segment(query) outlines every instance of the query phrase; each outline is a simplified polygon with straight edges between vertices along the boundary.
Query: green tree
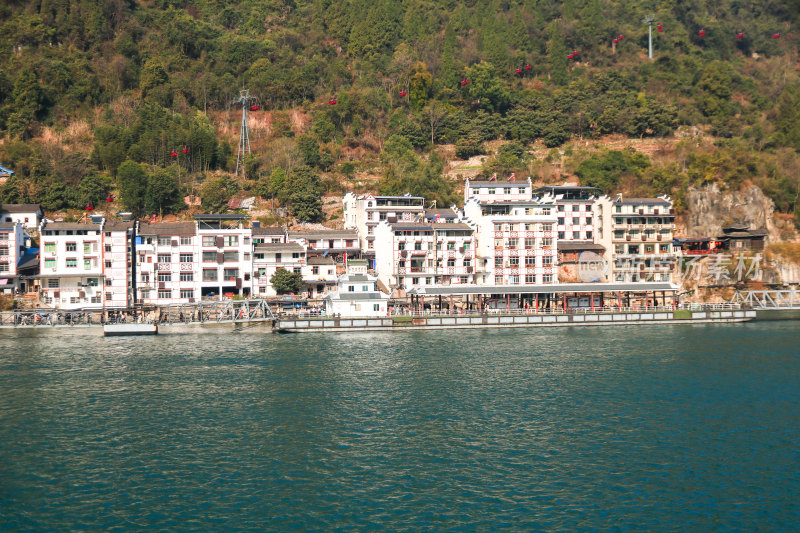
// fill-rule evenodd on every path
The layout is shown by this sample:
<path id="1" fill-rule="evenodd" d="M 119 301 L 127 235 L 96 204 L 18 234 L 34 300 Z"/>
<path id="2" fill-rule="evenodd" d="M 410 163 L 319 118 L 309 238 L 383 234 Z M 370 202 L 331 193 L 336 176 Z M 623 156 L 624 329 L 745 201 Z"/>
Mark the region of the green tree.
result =
<path id="1" fill-rule="evenodd" d="M 176 168 L 172 167 L 168 169 L 158 168 L 148 176 L 147 189 L 145 195 L 145 208 L 147 212 L 161 214 L 176 212 L 183 204 L 181 194 L 179 189 Z"/>
<path id="2" fill-rule="evenodd" d="M 228 201 L 231 197 L 231 192 L 228 187 L 229 183 L 229 179 L 223 175 L 215 178 L 207 179 L 200 188 L 199 194 L 204 210 L 211 212 L 217 212 L 221 211 L 225 208 Z"/>
<path id="3" fill-rule="evenodd" d="M 548 36 L 547 47 L 547 61 L 550 77 L 553 83 L 557 85 L 565 85 L 568 80 L 568 61 L 566 57 L 567 52 L 564 40 L 562 24 L 559 20 L 555 20 L 548 25 L 547 32 Z"/>
<path id="4" fill-rule="evenodd" d="M 297 293 L 301 292 L 303 285 L 303 281 L 302 274 L 298 273 L 290 272 L 283 268 L 278 268 L 270 278 L 270 283 L 275 291 L 279 294 Z"/>
<path id="5" fill-rule="evenodd" d="M 117 185 L 119 193 L 119 199 L 124 206 L 136 216 L 143 214 L 148 183 L 147 174 L 142 165 L 131 160 L 127 160 L 120 165 L 117 171 Z"/>

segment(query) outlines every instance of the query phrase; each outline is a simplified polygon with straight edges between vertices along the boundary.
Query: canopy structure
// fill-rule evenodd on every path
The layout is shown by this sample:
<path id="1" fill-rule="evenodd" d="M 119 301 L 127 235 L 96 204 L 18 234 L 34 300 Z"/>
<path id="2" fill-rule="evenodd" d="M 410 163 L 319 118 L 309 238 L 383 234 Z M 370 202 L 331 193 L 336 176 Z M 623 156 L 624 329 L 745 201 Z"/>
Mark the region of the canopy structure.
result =
<path id="1" fill-rule="evenodd" d="M 681 289 L 678 285 L 668 282 L 637 282 L 633 283 L 577 283 L 542 285 L 456 285 L 441 287 L 420 287 L 409 289 L 408 294 L 428 296 L 489 295 L 489 294 L 500 295 L 551 294 L 639 292 L 676 292 Z"/>

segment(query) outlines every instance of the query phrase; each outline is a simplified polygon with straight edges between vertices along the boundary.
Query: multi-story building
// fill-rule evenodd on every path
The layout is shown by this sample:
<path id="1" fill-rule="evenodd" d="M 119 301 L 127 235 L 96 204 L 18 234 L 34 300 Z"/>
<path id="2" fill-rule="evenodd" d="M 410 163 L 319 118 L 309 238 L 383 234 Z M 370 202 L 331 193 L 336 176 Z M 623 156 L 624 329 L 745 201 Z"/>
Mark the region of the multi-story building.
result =
<path id="1" fill-rule="evenodd" d="M 133 236 L 135 227 L 135 222 L 105 221 L 102 228 L 103 234 L 102 244 L 103 248 L 102 260 L 103 264 L 103 307 L 125 309 L 135 303 L 134 278 L 136 270 L 133 252 L 134 248 Z"/>
<path id="2" fill-rule="evenodd" d="M 673 269 L 678 259 L 678 250 L 673 246 L 674 224 L 674 213 L 672 201 L 667 195 L 654 198 L 623 198 L 621 194 L 614 198 L 603 196 L 596 201 L 597 239 L 606 249 L 606 261 L 609 266 L 611 280 L 618 282 L 655 281 L 671 281 Z"/>
<path id="3" fill-rule="evenodd" d="M 338 276 L 335 262 L 331 257 L 312 256 L 307 259 L 307 263 L 302 269 L 303 278 L 309 298 L 319 298 L 323 297 L 335 289 Z"/>
<path id="4" fill-rule="evenodd" d="M 569 185 L 561 186 L 544 186 L 533 191 L 534 198 L 538 198 L 542 203 L 554 203 L 556 207 L 557 222 L 555 227 L 558 240 L 557 258 L 559 278 L 561 282 L 598 281 L 607 281 L 600 271 L 593 270 L 584 272 L 580 271 L 579 261 L 600 262 L 606 249 L 602 245 L 595 242 L 594 221 L 594 203 L 600 192 L 597 188 Z"/>
<path id="5" fill-rule="evenodd" d="M 464 203 L 472 199 L 485 203 L 498 202 L 523 201 L 529 201 L 532 196 L 532 183 L 529 176 L 525 181 L 497 181 L 496 179 L 479 181 L 466 180 L 464 188 Z"/>
<path id="6" fill-rule="evenodd" d="M 103 223 L 96 224 L 74 223 L 48 223 L 44 221 L 40 226 L 41 250 L 40 254 L 41 300 L 47 305 L 67 309 L 90 307 L 103 307 L 104 276 L 103 253 Z"/>
<path id="7" fill-rule="evenodd" d="M 253 250 L 251 229 L 243 227 L 243 222 L 248 216 L 242 215 L 203 214 L 195 216 L 197 227 L 196 239 L 199 239 L 201 262 L 200 297 L 216 297 L 220 299 L 224 296 L 246 296 L 251 294 L 253 265 L 252 256 Z"/>
<path id="8" fill-rule="evenodd" d="M 386 316 L 388 311 L 388 303 L 389 295 L 378 290 L 377 278 L 368 273 L 366 260 L 353 260 L 348 263 L 346 273 L 339 277 L 337 281 L 337 290 L 331 292 L 325 296 L 325 308 L 327 316 L 360 317 L 371 317 Z"/>
<path id="9" fill-rule="evenodd" d="M 172 223 L 139 223 L 135 240 L 137 301 L 143 304 L 158 305 L 167 305 L 179 303 L 190 303 L 199 297 L 200 255 L 196 234 L 196 224 L 192 222 L 176 222 Z"/>
<path id="10" fill-rule="evenodd" d="M 484 285 L 514 285 L 551 284 L 558 282 L 556 253 L 558 241 L 555 225 L 557 221 L 555 203 L 544 204 L 535 200 L 482 202 L 472 198 L 464 205 L 464 221 L 474 227 L 478 237 L 477 254 L 477 272 L 476 283 Z"/>
<path id="11" fill-rule="evenodd" d="M 23 254 L 25 242 L 25 237 L 22 224 L 18 222 L 0 222 L 0 293 L 12 293 L 19 288 L 18 281 L 19 283 L 17 266 Z"/>
<path id="12" fill-rule="evenodd" d="M 390 223 L 383 221 L 375 228 L 376 268 L 380 281 L 387 287 L 405 289 L 428 285 L 441 286 L 445 285 L 473 283 L 475 268 L 475 249 L 476 243 L 473 227 L 463 223 Z"/>
<path id="13" fill-rule="evenodd" d="M 305 247 L 308 257 L 331 257 L 340 265 L 344 266 L 344 255 L 349 259 L 358 257 L 361 251 L 358 230 L 343 230 L 327 229 L 325 230 L 297 231 L 288 231 L 288 242 L 298 242 Z"/>
<path id="14" fill-rule="evenodd" d="M 356 229 L 360 237 L 360 247 L 368 261 L 374 265 L 375 243 L 374 229 L 383 220 L 389 223 L 421 221 L 424 214 L 424 198 L 407 194 L 400 196 L 378 196 L 370 194 L 357 195 L 349 191 L 343 198 L 343 216 L 345 229 Z"/>
<path id="15" fill-rule="evenodd" d="M 279 242 L 277 243 L 261 243 L 255 245 L 253 253 L 253 291 L 255 295 L 272 297 L 278 294 L 273 288 L 270 280 L 277 270 L 282 268 L 290 272 L 302 274 L 306 263 L 306 249 L 297 242 Z"/>

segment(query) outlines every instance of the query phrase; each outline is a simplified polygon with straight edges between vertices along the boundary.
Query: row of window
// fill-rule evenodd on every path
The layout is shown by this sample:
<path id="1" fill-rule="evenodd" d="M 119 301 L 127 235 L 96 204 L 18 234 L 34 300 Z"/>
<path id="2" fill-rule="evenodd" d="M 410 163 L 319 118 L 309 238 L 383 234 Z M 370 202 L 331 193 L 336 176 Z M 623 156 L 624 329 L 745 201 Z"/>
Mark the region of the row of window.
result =
<path id="1" fill-rule="evenodd" d="M 581 225 L 581 217 L 571 217 L 571 225 Z M 563 226 L 568 219 L 564 217 L 558 217 L 557 222 L 558 226 Z M 585 217 L 583 224 L 587 225 L 591 225 L 593 223 L 593 219 L 590 217 Z"/>
<path id="2" fill-rule="evenodd" d="M 424 260 L 412 260 L 408 263 L 412 269 L 417 268 L 422 268 L 426 265 Z M 447 260 L 446 267 L 456 267 L 456 260 L 451 258 Z M 463 261 L 463 266 L 468 267 L 472 266 L 472 262 L 470 258 L 465 258 Z M 427 268 L 434 268 L 436 262 L 432 259 L 427 259 Z M 405 268 L 407 264 L 406 260 L 402 260 L 397 263 L 400 268 Z"/>
<path id="3" fill-rule="evenodd" d="M 170 289 L 158 289 L 157 294 L 158 299 L 172 299 L 174 290 Z M 189 299 L 194 298 L 194 289 L 180 289 L 178 292 L 180 299 Z M 150 298 L 150 290 L 146 289 L 141 289 L 141 298 L 146 300 Z"/>
<path id="4" fill-rule="evenodd" d="M 428 243 L 423 243 L 422 241 L 414 242 L 414 250 L 427 250 L 425 249 L 433 250 L 433 248 L 427 245 Z M 446 242 L 446 250 L 450 250 L 452 251 L 456 250 L 457 246 L 457 242 Z M 463 251 L 469 251 L 471 248 L 471 242 L 467 241 L 468 242 L 463 242 L 459 248 L 463 247 Z M 406 250 L 406 243 L 402 241 L 398 243 L 398 250 Z M 441 250 L 442 243 L 436 242 L 435 250 Z"/>
<path id="5" fill-rule="evenodd" d="M 662 244 L 658 245 L 652 244 L 643 244 L 645 245 L 633 244 L 628 245 L 618 244 L 615 247 L 615 253 L 620 254 L 626 253 L 626 245 L 628 254 L 640 254 L 642 249 L 645 253 L 655 253 L 657 249 L 659 253 L 670 253 L 670 244 Z"/>
<path id="6" fill-rule="evenodd" d="M 536 249 L 536 238 L 525 238 L 523 241 L 518 238 L 511 238 L 505 239 L 495 238 L 495 249 L 518 249 L 520 242 L 524 242 L 524 249 Z M 553 244 L 553 238 L 542 238 L 540 241 L 540 246 L 544 248 L 551 247 Z"/>
<path id="7" fill-rule="evenodd" d="M 559 204 L 557 208 L 558 212 L 579 212 L 581 205 L 585 205 L 585 212 L 592 212 L 592 205 L 587 203 L 588 204 Z"/>
<path id="8" fill-rule="evenodd" d="M 571 240 L 581 240 L 581 231 L 572 231 L 571 234 Z M 593 237 L 593 232 L 588 230 L 585 234 L 584 240 L 591 240 Z M 558 238 L 565 241 L 567 233 L 559 230 L 558 234 Z"/>
<path id="9" fill-rule="evenodd" d="M 487 189 L 487 193 L 492 195 L 497 194 L 501 194 L 508 195 L 516 193 L 517 194 L 525 194 L 526 188 L 522 187 L 516 188 L 509 187 L 505 187 L 499 188 L 489 187 Z M 480 195 L 480 188 L 472 188 L 472 195 Z"/>
<path id="10" fill-rule="evenodd" d="M 507 277 L 499 276 L 495 276 L 495 283 L 498 285 L 513 285 L 520 284 L 521 276 L 517 275 L 511 275 Z M 524 276 L 525 284 L 535 284 L 537 283 L 535 274 L 527 274 Z M 544 274 L 542 277 L 542 284 L 553 283 L 553 274 Z"/>
<path id="11" fill-rule="evenodd" d="M 96 268 L 97 263 L 97 259 L 91 258 L 93 259 L 83 259 L 83 265 L 85 270 L 90 270 Z M 78 258 L 65 258 L 65 268 L 77 268 L 78 264 Z M 55 269 L 57 266 L 57 259 L 45 259 L 44 264 L 45 268 Z M 108 268 L 112 267 L 111 266 L 111 262 L 109 261 L 105 263 Z"/>
<path id="12" fill-rule="evenodd" d="M 507 260 L 502 257 L 495 257 L 495 267 L 503 267 L 506 261 L 508 261 L 508 265 L 513 266 L 520 266 L 520 257 L 509 257 Z M 524 263 L 526 267 L 531 267 L 536 265 L 536 256 L 529 256 L 524 258 Z M 553 266 L 553 256 L 542 256 L 542 266 Z"/>
<path id="13" fill-rule="evenodd" d="M 513 231 L 526 231 L 547 232 L 553 230 L 553 224 L 545 223 L 546 224 L 524 223 L 494 223 L 494 232 Z"/>
<path id="14" fill-rule="evenodd" d="M 399 277 L 398 282 L 400 286 L 406 286 L 406 283 L 410 278 L 412 285 L 417 286 L 421 284 L 426 285 L 434 285 L 433 277 L 413 277 L 409 278 L 403 277 Z M 451 278 L 453 282 L 457 281 L 463 284 L 469 283 L 468 276 L 459 276 Z"/>

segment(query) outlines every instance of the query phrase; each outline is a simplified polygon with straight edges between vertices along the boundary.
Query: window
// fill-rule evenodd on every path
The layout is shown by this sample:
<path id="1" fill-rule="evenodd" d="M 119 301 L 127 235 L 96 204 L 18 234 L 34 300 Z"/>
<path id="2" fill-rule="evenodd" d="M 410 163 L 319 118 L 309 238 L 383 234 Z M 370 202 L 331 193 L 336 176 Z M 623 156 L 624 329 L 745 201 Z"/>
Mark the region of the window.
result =
<path id="1" fill-rule="evenodd" d="M 472 194 L 475 195 L 479 195 L 479 189 L 477 188 L 473 188 L 472 190 Z"/>
<path id="2" fill-rule="evenodd" d="M 238 236 L 234 235 L 227 235 L 223 237 L 223 243 L 225 247 L 238 246 Z"/>
<path id="3" fill-rule="evenodd" d="M 509 284 L 518 284 L 520 283 L 520 279 L 519 275 L 511 275 L 509 278 Z"/>
<path id="4" fill-rule="evenodd" d="M 0 272 L 8 272 L 9 270 L 9 264 L 5 262 L 1 263 L 0 264 Z"/>
<path id="5" fill-rule="evenodd" d="M 536 276 L 531 274 L 527 274 L 525 277 L 525 283 L 528 284 L 535 284 L 536 282 Z"/>
<path id="6" fill-rule="evenodd" d="M 380 304 L 373 304 L 373 311 L 377 312 L 380 311 Z"/>
<path id="7" fill-rule="evenodd" d="M 180 292 L 180 298 L 185 299 L 189 299 L 194 298 L 194 293 L 193 289 L 181 289 Z"/>
<path id="8" fill-rule="evenodd" d="M 141 278 L 142 283 L 149 283 L 149 279 L 150 279 L 149 273 L 142 273 Z"/>
<path id="9" fill-rule="evenodd" d="M 509 238 L 508 243 L 508 247 L 512 249 L 516 249 L 518 246 L 518 238 Z"/>
<path id="10" fill-rule="evenodd" d="M 223 272 L 223 279 L 226 281 L 235 281 L 238 276 L 239 269 L 235 268 L 225 268 Z"/>
<path id="11" fill-rule="evenodd" d="M 234 251 L 227 251 L 223 253 L 223 261 L 226 262 L 237 262 L 238 260 L 238 252 Z"/>
<path id="12" fill-rule="evenodd" d="M 495 267 L 502 267 L 503 265 L 503 257 L 501 256 L 496 256 L 495 259 Z"/>
<path id="13" fill-rule="evenodd" d="M 565 239 L 565 232 L 561 231 L 559 231 L 557 235 L 559 237 L 557 238 L 561 240 Z"/>
<path id="14" fill-rule="evenodd" d="M 580 225 L 580 217 L 573 217 L 572 220 L 572 224 L 576 225 Z"/>
<path id="15" fill-rule="evenodd" d="M 170 272 L 160 272 L 157 274 L 157 278 L 159 282 L 171 282 L 172 277 Z"/>
<path id="16" fill-rule="evenodd" d="M 301 267 L 293 267 L 293 272 L 297 274 L 300 274 L 301 272 Z"/>
<path id="17" fill-rule="evenodd" d="M 663 244 L 659 245 L 659 251 L 662 253 L 669 253 L 669 244 Z"/>
<path id="18" fill-rule="evenodd" d="M 553 262 L 553 257 L 551 256 L 543 256 L 542 261 L 543 265 L 546 266 L 552 266 Z"/>
<path id="19" fill-rule="evenodd" d="M 615 206 L 615 212 L 618 213 L 622 213 L 622 207 L 620 205 L 616 205 L 618 206 Z"/>
<path id="20" fill-rule="evenodd" d="M 319 273 L 319 267 L 317 266 L 313 266 L 312 269 L 312 274 L 314 275 L 318 275 Z"/>
<path id="21" fill-rule="evenodd" d="M 47 252 L 54 252 L 56 251 L 56 247 L 55 243 L 45 243 L 44 246 L 44 251 Z"/>
<path id="22" fill-rule="evenodd" d="M 463 266 L 466 267 L 470 267 L 471 265 L 471 259 L 469 258 L 465 258 L 463 261 Z"/>
<path id="23" fill-rule="evenodd" d="M 558 225 L 564 225 L 565 221 L 565 218 L 563 217 L 558 217 L 557 221 Z"/>
<path id="24" fill-rule="evenodd" d="M 158 263 L 170 263 L 171 261 L 171 254 L 158 254 Z"/>
<path id="25" fill-rule="evenodd" d="M 615 253 L 620 254 L 624 254 L 625 252 L 625 248 L 623 244 L 619 244 L 615 245 Z"/>
<path id="26" fill-rule="evenodd" d="M 528 267 L 534 267 L 535 265 L 535 256 L 528 256 L 526 257 L 525 258 L 525 266 Z"/>
<path id="27" fill-rule="evenodd" d="M 77 267 L 77 259 L 73 258 L 70 258 L 66 259 L 66 267 L 69 268 L 73 268 Z"/>
<path id="28" fill-rule="evenodd" d="M 215 252 L 206 251 L 202 252 L 202 261 L 205 262 L 216 262 L 217 260 L 217 253 Z"/>
<path id="29" fill-rule="evenodd" d="M 160 246 L 170 246 L 171 244 L 171 240 L 170 236 L 158 236 L 157 239 L 157 244 Z"/>
<path id="30" fill-rule="evenodd" d="M 560 212 L 564 212 L 565 210 L 565 206 L 563 205 L 559 205 L 558 204 L 557 209 Z"/>
<path id="31" fill-rule="evenodd" d="M 488 194 L 493 194 L 491 195 L 495 194 L 495 188 L 488 188 Z"/>
<path id="32" fill-rule="evenodd" d="M 625 234 L 624 230 L 614 230 L 614 238 L 617 239 L 624 239 L 625 235 Z"/>
<path id="33" fill-rule="evenodd" d="M 89 299 L 91 303 L 96 304 L 102 303 L 101 301 L 101 297 L 99 296 L 93 296 Z M 113 297 L 112 293 L 108 292 L 110 293 L 106 293 L 106 299 L 110 301 Z"/>
<path id="34" fill-rule="evenodd" d="M 511 194 L 511 188 L 509 187 L 505 188 L 504 188 L 503 192 L 505 193 L 503 194 Z"/>
<path id="35" fill-rule="evenodd" d="M 104 262 L 105 268 L 112 268 L 112 262 L 110 261 L 106 261 Z"/>
<path id="36" fill-rule="evenodd" d="M 516 257 L 511 257 L 509 258 L 509 262 L 511 266 L 519 266 L 520 263 L 519 258 L 520 257 L 514 256 Z"/>
<path id="37" fill-rule="evenodd" d="M 149 299 L 150 297 L 150 290 L 148 289 L 142 289 L 141 292 L 141 298 L 145 300 Z"/>
<path id="38" fill-rule="evenodd" d="M 640 251 L 639 245 L 629 245 L 628 248 L 628 253 L 631 254 L 639 254 L 639 249 Z"/>
<path id="39" fill-rule="evenodd" d="M 453 258 L 447 260 L 447 266 L 450 267 L 455 267 L 455 259 L 451 259 Z"/>
<path id="40" fill-rule="evenodd" d="M 104 285 L 108 287 L 112 286 L 112 280 L 110 279 L 106 279 Z M 91 286 L 98 286 L 96 285 L 91 285 L 91 283 L 88 284 Z M 92 278 L 95 279 L 97 278 Z"/>
<path id="41" fill-rule="evenodd" d="M 48 288 L 59 288 L 59 282 L 60 280 L 56 278 L 57 279 L 48 279 Z"/>
<path id="42" fill-rule="evenodd" d="M 651 244 L 646 244 L 645 243 L 644 248 L 645 253 L 654 253 L 655 251 L 655 245 Z"/>
<path id="43" fill-rule="evenodd" d="M 90 270 L 92 267 L 92 260 L 90 259 L 84 259 L 84 269 L 86 270 Z"/>
<path id="44" fill-rule="evenodd" d="M 66 243 L 66 251 L 69 252 L 76 252 L 77 250 L 77 243 L 73 242 L 70 242 Z"/>
<path id="45" fill-rule="evenodd" d="M 173 292 L 169 289 L 159 289 L 158 292 L 158 299 L 167 299 L 171 298 L 171 293 Z"/>
<path id="46" fill-rule="evenodd" d="M 543 224 L 542 227 L 542 231 L 548 232 L 553 230 L 553 225 L 551 224 Z"/>
<path id="47" fill-rule="evenodd" d="M 56 267 L 56 260 L 54 259 L 45 259 L 44 264 L 45 268 L 50 268 L 55 269 Z"/>
<path id="48" fill-rule="evenodd" d="M 544 274 L 543 277 L 543 283 L 551 283 L 553 282 L 553 278 L 552 274 Z"/>
<path id="49" fill-rule="evenodd" d="M 180 239 L 180 245 L 192 245 L 193 243 L 193 237 L 189 236 L 181 236 Z"/>
<path id="50" fill-rule="evenodd" d="M 470 250 L 471 248 L 471 242 L 465 242 L 464 241 L 463 246 L 465 252 Z"/>
<path id="51" fill-rule="evenodd" d="M 573 231 L 572 238 L 578 240 L 576 239 L 580 239 L 580 231 Z"/>
<path id="52" fill-rule="evenodd" d="M 202 281 L 207 282 L 217 281 L 218 279 L 218 274 L 216 269 L 204 269 L 203 272 L 203 276 Z"/>
<path id="53" fill-rule="evenodd" d="M 542 247 L 551 247 L 552 245 L 552 238 L 543 238 L 542 241 Z"/>
<path id="54" fill-rule="evenodd" d="M 181 253 L 180 256 L 180 262 L 183 263 L 189 263 L 193 262 L 193 254 L 191 253 Z"/>
<path id="55" fill-rule="evenodd" d="M 591 204 L 586 204 L 585 209 L 587 212 L 591 212 L 592 211 L 592 207 Z"/>
<path id="56" fill-rule="evenodd" d="M 415 250 L 422 250 L 422 243 L 420 242 L 415 242 Z"/>
<path id="57" fill-rule="evenodd" d="M 405 242 L 400 242 L 398 245 L 398 249 L 401 251 L 405 250 Z"/>
<path id="58" fill-rule="evenodd" d="M 112 250 L 112 249 L 111 245 L 106 245 L 104 246 L 104 250 L 106 253 L 110 253 Z"/>
<path id="59" fill-rule="evenodd" d="M 348 288 L 348 292 L 354 292 L 355 290 L 355 286 L 351 285 L 349 285 Z"/>
<path id="60" fill-rule="evenodd" d="M 216 246 L 216 240 L 214 236 L 210 236 L 206 235 L 202 237 L 202 246 L 207 247 L 211 247 Z"/>
<path id="61" fill-rule="evenodd" d="M 180 274 L 180 278 L 179 278 L 181 282 L 192 282 L 193 280 L 193 273 L 191 272 L 181 272 Z"/>
<path id="62" fill-rule="evenodd" d="M 591 231 L 587 231 L 586 234 L 586 238 L 587 240 L 591 240 L 593 237 L 593 232 Z"/>

